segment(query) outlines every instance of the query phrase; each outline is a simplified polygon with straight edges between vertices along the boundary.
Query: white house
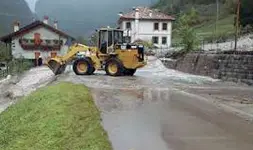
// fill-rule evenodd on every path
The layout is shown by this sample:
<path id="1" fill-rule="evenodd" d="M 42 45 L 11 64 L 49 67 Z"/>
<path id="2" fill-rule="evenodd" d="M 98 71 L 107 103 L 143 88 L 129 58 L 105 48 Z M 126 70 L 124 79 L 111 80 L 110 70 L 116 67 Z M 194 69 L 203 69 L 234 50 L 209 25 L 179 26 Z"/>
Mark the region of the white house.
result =
<path id="1" fill-rule="evenodd" d="M 14 23 L 14 32 L 0 38 L 0 41 L 4 42 L 11 50 L 12 56 L 15 58 L 22 58 L 31 60 L 35 60 L 37 66 L 38 61 L 36 60 L 41 59 L 44 63 L 48 58 L 52 57 L 59 56 L 66 54 L 72 41 L 75 39 L 60 30 L 58 30 L 58 25 L 56 21 L 55 21 L 53 26 L 49 25 L 48 17 L 44 17 L 43 23 L 42 21 L 36 21 L 22 28 L 20 28 L 20 24 L 17 22 Z"/>
<path id="2" fill-rule="evenodd" d="M 137 7 L 132 11 L 126 14 L 120 13 L 120 17 L 118 23 L 120 28 L 124 30 L 124 37 L 130 41 L 133 42 L 137 40 L 141 40 L 148 41 L 152 42 L 154 45 L 160 48 L 169 47 L 171 46 L 172 30 L 172 22 L 176 19 L 172 17 L 172 16 L 164 14 L 157 10 L 153 10 L 149 8 L 145 7 Z"/>

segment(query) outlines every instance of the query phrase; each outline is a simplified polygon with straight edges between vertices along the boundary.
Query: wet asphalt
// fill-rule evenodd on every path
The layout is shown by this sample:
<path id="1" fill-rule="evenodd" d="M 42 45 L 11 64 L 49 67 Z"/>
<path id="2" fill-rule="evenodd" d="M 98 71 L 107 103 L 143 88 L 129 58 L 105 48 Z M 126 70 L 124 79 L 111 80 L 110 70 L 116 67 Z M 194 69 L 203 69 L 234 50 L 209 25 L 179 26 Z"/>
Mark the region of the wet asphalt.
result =
<path id="1" fill-rule="evenodd" d="M 229 86 L 207 77 L 202 77 L 190 75 L 167 69 L 162 65 L 160 61 L 155 58 L 151 58 L 147 67 L 139 70 L 134 77 L 113 77 L 105 76 L 103 72 L 99 72 L 92 76 L 77 76 L 70 72 L 67 76 L 62 77 L 62 80 L 86 85 L 91 89 L 95 102 L 102 114 L 102 123 L 105 129 L 108 133 L 110 139 L 115 150 L 253 150 L 253 124 L 239 117 L 234 114 L 217 107 L 207 100 L 197 95 L 189 94 L 182 91 L 182 87 L 195 87 L 209 86 L 224 87 Z"/>

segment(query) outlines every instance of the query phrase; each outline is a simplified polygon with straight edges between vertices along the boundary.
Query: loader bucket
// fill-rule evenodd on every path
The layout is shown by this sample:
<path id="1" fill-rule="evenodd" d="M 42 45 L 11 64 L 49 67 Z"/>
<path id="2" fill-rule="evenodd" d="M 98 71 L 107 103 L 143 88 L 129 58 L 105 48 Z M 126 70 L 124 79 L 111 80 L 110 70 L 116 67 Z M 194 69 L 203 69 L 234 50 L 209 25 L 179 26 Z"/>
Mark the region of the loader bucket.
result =
<path id="1" fill-rule="evenodd" d="M 55 60 L 50 60 L 47 64 L 48 67 L 52 70 L 55 75 L 57 75 L 61 74 L 65 71 L 66 67 L 66 65 L 64 64 L 61 65 L 60 63 Z"/>

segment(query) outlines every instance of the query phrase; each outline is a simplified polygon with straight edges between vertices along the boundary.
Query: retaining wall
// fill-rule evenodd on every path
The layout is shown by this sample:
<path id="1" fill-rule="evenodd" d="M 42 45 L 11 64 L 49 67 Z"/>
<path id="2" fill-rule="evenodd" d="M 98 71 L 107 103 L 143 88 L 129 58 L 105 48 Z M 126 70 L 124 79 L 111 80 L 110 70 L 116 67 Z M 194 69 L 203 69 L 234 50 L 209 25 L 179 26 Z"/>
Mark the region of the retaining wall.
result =
<path id="1" fill-rule="evenodd" d="M 175 69 L 184 72 L 199 75 L 210 76 L 217 79 L 220 79 L 228 81 L 238 82 L 242 82 L 248 84 L 253 85 L 253 55 L 249 53 L 243 54 L 237 53 L 239 54 L 216 54 L 194 53 L 190 53 L 185 56 L 185 57 L 180 59 L 176 61 L 172 61 L 168 60 L 163 61 L 165 66 L 169 68 Z"/>

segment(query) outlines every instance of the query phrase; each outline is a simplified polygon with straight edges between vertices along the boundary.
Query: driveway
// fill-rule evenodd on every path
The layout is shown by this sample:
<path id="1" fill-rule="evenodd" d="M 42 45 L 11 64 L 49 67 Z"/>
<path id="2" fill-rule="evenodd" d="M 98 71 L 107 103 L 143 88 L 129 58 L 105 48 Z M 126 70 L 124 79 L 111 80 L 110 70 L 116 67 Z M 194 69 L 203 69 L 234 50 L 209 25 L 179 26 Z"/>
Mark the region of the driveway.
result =
<path id="1" fill-rule="evenodd" d="M 110 139 L 115 150 L 252 150 L 253 146 L 253 124 L 245 119 L 239 117 L 234 113 L 218 107 L 212 93 L 217 95 L 217 87 L 226 91 L 223 97 L 231 95 L 237 95 L 232 92 L 241 89 L 246 90 L 249 95 L 253 95 L 252 89 L 231 83 L 223 83 L 213 79 L 206 77 L 195 76 L 167 69 L 155 58 L 150 58 L 148 66 L 138 71 L 134 77 L 119 77 L 117 78 L 105 76 L 103 72 L 99 72 L 93 76 L 77 76 L 71 72 L 68 76 L 63 76 L 58 80 L 68 81 L 85 85 L 90 87 L 95 101 L 102 113 L 102 122 L 104 127 L 107 131 Z M 228 89 L 233 87 L 233 91 Z"/>

